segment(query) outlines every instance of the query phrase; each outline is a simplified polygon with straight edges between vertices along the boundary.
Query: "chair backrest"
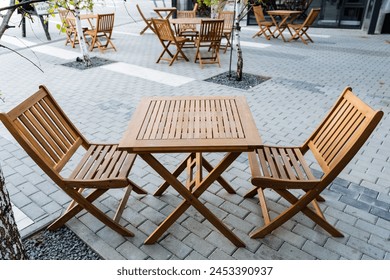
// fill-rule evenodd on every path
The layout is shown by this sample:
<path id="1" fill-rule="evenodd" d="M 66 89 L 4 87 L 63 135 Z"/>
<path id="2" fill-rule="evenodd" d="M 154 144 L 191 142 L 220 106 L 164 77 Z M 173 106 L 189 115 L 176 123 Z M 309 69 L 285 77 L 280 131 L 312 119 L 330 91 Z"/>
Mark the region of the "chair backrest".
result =
<path id="1" fill-rule="evenodd" d="M 379 122 L 383 115 L 383 111 L 375 111 L 355 95 L 353 93 L 351 88 L 347 87 L 344 91 L 331 110 L 320 125 L 308 139 L 303 146 L 303 150 L 310 149 L 316 159 L 324 172 L 323 180 L 326 180 L 325 184 L 330 183 L 341 171 L 355 155 L 368 138 Z"/>
<path id="2" fill-rule="evenodd" d="M 256 20 L 257 24 L 260 25 L 262 21 L 263 22 L 266 21 L 263 10 L 263 7 L 260 5 L 256 6 L 253 6 L 253 10 Z"/>
<path id="3" fill-rule="evenodd" d="M 62 183 L 59 173 L 72 156 L 82 144 L 86 149 L 90 145 L 68 118 L 54 99 L 46 87 L 40 86 L 38 91 L 7 113 L 0 113 L 0 119 L 6 127 L 22 147 L 37 164 L 43 170 L 58 184 Z"/>
<path id="4" fill-rule="evenodd" d="M 186 10 L 184 11 L 177 11 L 177 18 L 194 18 L 196 17 L 196 13 L 192 10 Z M 194 24 L 180 24 L 179 26 L 179 30 L 182 31 L 188 30 L 188 29 L 192 30 L 196 30 L 196 25 Z"/>
<path id="5" fill-rule="evenodd" d="M 111 33 L 113 31 L 115 16 L 114 12 L 109 14 L 98 14 L 97 17 L 96 26 L 97 32 L 107 32 Z"/>
<path id="6" fill-rule="evenodd" d="M 309 14 L 302 25 L 302 26 L 306 27 L 310 27 L 315 21 L 319 14 L 321 10 L 321 8 L 312 8 Z"/>
<path id="7" fill-rule="evenodd" d="M 224 19 L 224 29 L 227 30 L 232 31 L 234 23 L 234 12 L 232 11 L 222 11 L 218 13 L 218 19 Z"/>
<path id="8" fill-rule="evenodd" d="M 156 33 L 160 40 L 165 41 L 175 41 L 175 37 L 174 32 L 170 24 L 169 19 L 152 18 L 153 25 L 155 29 Z"/>
<path id="9" fill-rule="evenodd" d="M 177 11 L 177 18 L 195 18 L 196 14 L 195 15 L 194 11 L 190 10 L 179 10 L 181 11 Z"/>
<path id="10" fill-rule="evenodd" d="M 73 16 L 71 12 L 65 9 L 58 9 L 58 11 L 61 21 L 66 29 L 73 29 L 74 27 L 71 20 L 70 19 L 71 16 Z"/>
<path id="11" fill-rule="evenodd" d="M 202 42 L 219 42 L 221 41 L 224 27 L 224 20 L 222 19 L 202 19 L 201 22 L 199 34 L 199 41 Z"/>
<path id="12" fill-rule="evenodd" d="M 146 20 L 147 22 L 147 19 L 143 13 L 139 5 L 137 4 L 136 3 L 136 7 L 139 13 L 145 22 Z"/>
<path id="13" fill-rule="evenodd" d="M 193 10 L 192 10 L 195 14 L 196 15 L 198 9 L 198 5 L 197 1 L 194 5 Z"/>

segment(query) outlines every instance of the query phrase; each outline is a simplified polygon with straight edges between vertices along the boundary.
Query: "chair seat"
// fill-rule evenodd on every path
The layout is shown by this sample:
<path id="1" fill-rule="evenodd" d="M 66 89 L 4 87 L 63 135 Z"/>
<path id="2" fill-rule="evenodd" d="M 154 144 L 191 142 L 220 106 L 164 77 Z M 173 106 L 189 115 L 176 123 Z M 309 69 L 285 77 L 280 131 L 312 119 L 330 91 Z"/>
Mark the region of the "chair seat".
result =
<path id="1" fill-rule="evenodd" d="M 257 160 L 259 161 L 258 170 L 253 170 L 253 174 L 252 183 L 256 185 L 263 184 L 269 187 L 285 189 L 287 186 L 292 189 L 295 184 L 297 189 L 311 188 L 313 184 L 320 182 L 312 173 L 303 155 L 298 147 L 280 147 L 264 146 L 254 151 L 252 156 L 257 156 Z M 286 181 L 286 184 L 280 185 L 281 181 Z M 272 184 L 274 181 L 275 185 Z"/>
<path id="2" fill-rule="evenodd" d="M 84 180 L 90 180 L 127 178 L 130 170 L 136 157 L 136 154 L 130 154 L 124 151 L 118 151 L 118 145 L 100 145 L 92 144 L 70 176 L 69 179 Z"/>

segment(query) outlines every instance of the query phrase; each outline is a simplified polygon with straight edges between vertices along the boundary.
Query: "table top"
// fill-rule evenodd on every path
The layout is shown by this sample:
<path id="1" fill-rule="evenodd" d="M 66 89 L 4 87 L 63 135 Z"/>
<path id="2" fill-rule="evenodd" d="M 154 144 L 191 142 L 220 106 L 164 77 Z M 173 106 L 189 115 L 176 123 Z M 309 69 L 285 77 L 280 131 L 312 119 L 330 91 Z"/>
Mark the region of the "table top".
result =
<path id="1" fill-rule="evenodd" d="M 270 15 L 274 15 L 283 16 L 283 15 L 287 16 L 295 14 L 299 14 L 303 13 L 301 11 L 287 10 L 271 10 L 266 12 Z"/>
<path id="2" fill-rule="evenodd" d="M 257 146 L 263 143 L 245 98 L 241 96 L 178 96 L 176 97 L 148 97 L 142 99 L 129 124 L 128 128 L 119 144 L 119 148 L 132 152 L 142 153 L 197 152 L 229 152 L 234 151 L 241 152 L 253 150 Z"/>
<path id="3" fill-rule="evenodd" d="M 201 24 L 201 21 L 204 20 L 213 20 L 213 19 L 205 17 L 199 17 L 189 18 L 183 17 L 185 18 L 173 18 L 169 19 L 170 23 L 175 24 Z"/>
<path id="4" fill-rule="evenodd" d="M 157 11 L 162 12 L 169 12 L 176 11 L 177 8 L 173 7 L 159 7 L 152 9 L 157 12 Z"/>

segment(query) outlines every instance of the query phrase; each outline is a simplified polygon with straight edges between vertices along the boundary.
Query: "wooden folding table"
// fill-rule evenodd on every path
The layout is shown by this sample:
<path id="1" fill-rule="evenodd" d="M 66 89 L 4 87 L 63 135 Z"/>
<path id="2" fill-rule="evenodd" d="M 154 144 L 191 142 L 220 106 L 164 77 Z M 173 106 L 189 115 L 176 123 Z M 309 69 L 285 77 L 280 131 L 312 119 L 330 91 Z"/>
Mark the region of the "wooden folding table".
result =
<path id="1" fill-rule="evenodd" d="M 132 118 L 118 148 L 136 153 L 143 159 L 166 181 L 157 191 L 154 195 L 161 195 L 170 184 L 185 200 L 168 216 L 146 240 L 144 244 L 151 244 L 157 241 L 168 228 L 191 206 L 198 211 L 213 225 L 235 245 L 241 247 L 246 245 L 208 209 L 197 199 L 213 182 L 218 181 L 229 193 L 234 193 L 234 189 L 220 176 L 241 153 L 251 151 L 262 142 L 245 97 L 241 96 L 178 96 L 176 97 L 151 97 L 143 98 Z M 160 163 L 153 154 L 157 153 L 185 153 L 190 155 L 179 165 L 175 171 L 171 172 Z M 208 152 L 222 152 L 226 153 L 220 163 L 214 167 L 201 155 Z M 176 178 L 187 168 L 188 179 L 185 185 Z M 203 168 L 207 170 L 207 175 L 203 176 Z"/>
<path id="2" fill-rule="evenodd" d="M 291 23 L 302 13 L 301 11 L 287 10 L 269 10 L 271 11 L 267 11 L 267 12 L 270 16 L 275 26 L 275 29 L 273 33 L 274 37 L 276 38 L 280 35 L 282 38 L 285 43 L 287 41 L 286 40 L 283 35 L 283 31 L 287 28 L 288 28 L 286 24 Z M 276 17 L 280 17 L 282 19 L 278 22 L 276 19 Z M 275 36 L 276 31 L 277 32 L 279 33 Z"/>

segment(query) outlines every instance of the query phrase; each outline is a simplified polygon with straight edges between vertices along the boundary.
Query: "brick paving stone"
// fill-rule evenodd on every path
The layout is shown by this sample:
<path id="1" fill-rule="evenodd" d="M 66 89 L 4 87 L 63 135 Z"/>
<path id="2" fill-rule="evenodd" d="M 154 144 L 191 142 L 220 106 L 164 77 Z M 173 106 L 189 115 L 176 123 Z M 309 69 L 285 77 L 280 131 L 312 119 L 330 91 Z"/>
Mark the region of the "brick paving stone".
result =
<path id="1" fill-rule="evenodd" d="M 319 230 L 314 230 L 303 225 L 299 224 L 298 224 L 294 227 L 293 232 L 296 234 L 300 236 L 321 246 L 324 244 L 329 237 L 328 235 L 318 231 Z"/>
<path id="2" fill-rule="evenodd" d="M 210 260 L 234 260 L 234 258 L 230 255 L 227 254 L 223 251 L 217 248 L 208 258 Z"/>
<path id="3" fill-rule="evenodd" d="M 140 248 L 143 252 L 153 259 L 156 260 L 165 260 L 169 259 L 173 256 L 172 252 L 169 251 L 159 244 L 155 243 L 157 244 L 149 245 L 142 245 Z"/>
<path id="4" fill-rule="evenodd" d="M 11 200 L 17 207 L 22 208 L 27 205 L 31 203 L 32 202 L 30 198 L 23 193 L 19 191 L 11 196 L 10 197 Z"/>
<path id="5" fill-rule="evenodd" d="M 30 203 L 22 207 L 21 208 L 22 212 L 23 212 L 31 219 L 35 221 L 38 220 L 45 218 L 48 214 L 44 211 L 43 212 L 42 208 L 33 203 Z"/>
<path id="6" fill-rule="evenodd" d="M 281 246 L 281 247 L 278 252 L 280 254 L 285 258 L 283 259 L 294 260 L 312 260 L 316 258 L 312 255 L 306 252 L 305 252 L 298 248 L 286 242 Z"/>
<path id="7" fill-rule="evenodd" d="M 363 220 L 358 220 L 356 223 L 356 227 L 369 232 L 373 234 L 378 235 L 384 238 L 388 238 L 389 234 L 388 230 L 385 229 L 374 225 L 367 222 Z"/>
<path id="8" fill-rule="evenodd" d="M 190 233 L 183 241 L 185 244 L 192 248 L 203 257 L 206 258 L 214 251 L 216 247 L 202 238 L 196 235 L 197 234 Z"/>
<path id="9" fill-rule="evenodd" d="M 374 215 L 379 217 L 388 221 L 390 221 L 390 212 L 387 210 L 380 209 L 380 208 L 373 207 L 370 209 L 370 213 Z"/>
<path id="10" fill-rule="evenodd" d="M 375 259 L 383 259 L 384 256 L 386 251 L 380 248 L 367 243 L 365 240 L 362 240 L 351 236 L 348 241 L 347 245 L 353 248 L 355 248 L 361 252 Z"/>
<path id="11" fill-rule="evenodd" d="M 230 201 L 226 201 L 220 205 L 218 207 L 224 210 L 228 213 L 243 219 L 249 214 L 249 211 L 246 210 L 239 206 L 239 205 L 231 203 Z"/>
<path id="12" fill-rule="evenodd" d="M 236 250 L 236 246 L 231 243 L 225 236 L 218 232 L 214 231 L 212 231 L 206 238 L 205 240 L 219 248 L 226 253 L 230 255 Z"/>
<path id="13" fill-rule="evenodd" d="M 331 251 L 324 248 L 320 245 L 309 240 L 303 245 L 302 250 L 304 251 L 318 259 L 323 260 L 338 260 L 340 256 L 337 254 Z"/>
<path id="14" fill-rule="evenodd" d="M 187 260 L 206 260 L 208 259 L 204 257 L 195 251 L 193 251 L 184 259 Z"/>
<path id="15" fill-rule="evenodd" d="M 188 217 L 186 220 L 181 223 L 182 226 L 186 228 L 191 232 L 202 238 L 204 238 L 210 234 L 212 230 L 196 220 L 191 217 Z"/>
<path id="16" fill-rule="evenodd" d="M 126 241 L 118 247 L 117 246 L 116 251 L 125 257 L 125 259 L 130 260 L 144 260 L 148 258 L 148 255 L 141 250 L 130 242 Z"/>
<path id="17" fill-rule="evenodd" d="M 363 253 L 356 249 L 343 244 L 331 238 L 330 239 L 329 238 L 323 247 L 337 254 L 346 259 L 353 260 L 357 260 L 361 259 Z"/>
<path id="18" fill-rule="evenodd" d="M 179 259 L 183 259 L 187 256 L 188 256 L 192 250 L 193 249 L 188 246 L 171 235 L 168 235 L 168 236 L 160 241 L 159 240 L 159 244 L 168 250 L 174 253 Z"/>

